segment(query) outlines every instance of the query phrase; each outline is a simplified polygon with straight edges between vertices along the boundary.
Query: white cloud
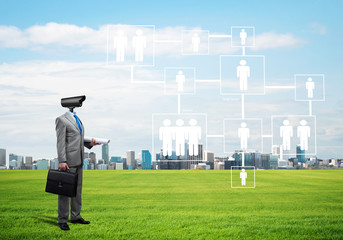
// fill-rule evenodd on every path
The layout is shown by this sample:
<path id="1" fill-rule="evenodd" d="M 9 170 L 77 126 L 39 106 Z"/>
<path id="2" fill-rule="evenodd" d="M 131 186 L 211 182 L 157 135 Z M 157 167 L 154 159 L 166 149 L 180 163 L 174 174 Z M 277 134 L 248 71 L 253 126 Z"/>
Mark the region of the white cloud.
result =
<path id="1" fill-rule="evenodd" d="M 125 29 L 132 32 L 141 27 L 126 25 L 103 25 L 96 29 L 85 26 L 79 26 L 71 24 L 63 24 L 51 22 L 44 25 L 35 25 L 23 30 L 13 26 L 0 26 L 0 48 L 27 48 L 33 51 L 47 51 L 50 53 L 55 50 L 57 54 L 66 48 L 75 49 L 85 52 L 105 54 L 107 50 L 107 42 L 108 30 L 110 38 L 114 35 L 116 29 Z M 278 34 L 271 32 L 266 32 L 256 35 L 256 50 L 264 49 L 301 46 L 305 42 L 303 39 L 296 37 L 289 33 L 285 34 Z M 183 26 L 178 26 L 174 27 L 156 28 L 154 39 L 165 41 L 182 41 L 182 32 L 185 30 L 202 30 L 199 28 L 194 28 L 190 29 Z M 211 38 L 210 54 L 225 54 L 235 52 L 237 49 L 230 48 L 230 38 L 223 38 L 217 39 Z M 157 43 L 156 55 L 171 54 L 175 55 L 175 49 L 180 49 L 181 43 L 168 43 L 170 44 Z M 146 35 L 148 39 L 153 39 L 152 32 L 147 30 Z M 152 50 L 147 47 L 146 55 L 152 55 Z M 320 26 L 320 32 L 323 32 L 323 28 Z M 227 34 L 225 33 L 210 33 L 213 34 Z M 70 54 L 75 54 L 72 52 L 66 52 Z M 133 52 L 128 51 L 131 55 Z M 318 28 L 319 25 L 314 24 Z M 110 47 L 113 46 L 109 43 Z"/>

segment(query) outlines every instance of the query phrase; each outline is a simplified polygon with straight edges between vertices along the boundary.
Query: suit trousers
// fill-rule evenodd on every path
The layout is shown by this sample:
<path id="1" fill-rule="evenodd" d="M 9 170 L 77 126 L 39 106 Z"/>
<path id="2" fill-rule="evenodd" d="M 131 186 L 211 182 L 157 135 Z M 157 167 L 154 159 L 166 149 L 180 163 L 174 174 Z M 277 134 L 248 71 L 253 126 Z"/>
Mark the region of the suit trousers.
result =
<path id="1" fill-rule="evenodd" d="M 81 218 L 80 212 L 81 210 L 81 203 L 82 183 L 82 175 L 83 173 L 82 166 L 74 168 L 70 168 L 70 171 L 74 172 L 74 171 L 78 173 L 78 181 L 76 197 L 72 197 L 72 198 L 66 196 L 60 195 L 58 197 L 58 222 L 61 223 L 67 223 L 69 215 L 69 198 L 70 200 L 71 209 L 70 216 L 70 220 L 77 220 Z"/>

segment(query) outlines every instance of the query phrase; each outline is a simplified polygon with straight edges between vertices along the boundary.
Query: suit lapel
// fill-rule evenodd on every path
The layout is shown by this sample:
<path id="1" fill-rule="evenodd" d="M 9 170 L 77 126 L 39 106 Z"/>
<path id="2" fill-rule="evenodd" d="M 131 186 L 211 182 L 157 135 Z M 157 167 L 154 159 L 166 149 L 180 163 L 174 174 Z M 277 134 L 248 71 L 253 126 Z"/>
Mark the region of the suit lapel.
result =
<path id="1" fill-rule="evenodd" d="M 71 117 L 68 113 L 65 113 L 65 116 L 77 130 L 79 132 L 80 132 L 79 128 L 76 122 L 75 118 Z"/>

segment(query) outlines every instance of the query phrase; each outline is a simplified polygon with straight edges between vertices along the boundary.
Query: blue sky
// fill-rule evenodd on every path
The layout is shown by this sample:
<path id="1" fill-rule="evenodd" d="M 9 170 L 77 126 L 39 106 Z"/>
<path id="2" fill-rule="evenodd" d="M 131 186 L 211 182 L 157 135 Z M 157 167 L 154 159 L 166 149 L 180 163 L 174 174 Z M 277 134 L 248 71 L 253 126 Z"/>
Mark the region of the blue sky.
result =
<path id="1" fill-rule="evenodd" d="M 258 49 L 247 49 L 247 54 L 263 54 L 266 59 L 266 80 L 269 85 L 290 85 L 296 73 L 318 73 L 325 74 L 326 84 L 326 102 L 313 102 L 313 113 L 317 118 L 317 129 L 318 157 L 342 157 L 342 149 L 343 131 L 339 121 L 343 118 L 342 79 L 342 31 L 341 10 L 343 5 L 340 1 L 120 1 L 1 1 L 0 14 L 0 81 L 3 106 L 0 116 L 0 146 L 20 155 L 32 155 L 36 157 L 55 157 L 53 119 L 64 112 L 58 105 L 58 99 L 68 94 L 87 93 L 89 106 L 79 110 L 91 134 L 112 138 L 111 155 L 124 155 L 126 150 L 133 149 L 152 148 L 141 143 L 150 141 L 151 113 L 165 111 L 164 105 L 175 105 L 174 97 L 160 95 L 161 86 L 137 85 L 130 83 L 130 74 L 123 70 L 102 69 L 103 54 L 99 54 L 92 44 L 100 44 L 94 40 L 81 39 L 82 45 L 78 44 L 74 37 L 86 36 L 90 39 L 92 33 L 101 34 L 102 30 L 107 24 L 142 25 L 153 25 L 161 32 L 161 36 L 175 36 L 188 29 L 202 29 L 218 34 L 230 34 L 230 26 L 254 26 L 261 45 Z M 247 114 L 253 115 L 255 107 L 253 103 L 259 102 L 267 109 L 273 109 L 269 103 L 278 103 L 281 109 L 297 114 L 307 111 L 308 107 L 302 103 L 294 103 L 293 91 L 288 90 L 283 93 L 269 91 L 264 98 L 251 96 L 246 98 Z M 207 58 L 191 58 L 183 59 L 183 65 L 199 64 L 199 75 L 205 78 L 216 77 L 218 58 L 224 42 L 213 43 L 213 54 Z M 199 91 L 205 95 L 181 98 L 184 110 L 191 110 L 192 106 L 203 99 L 204 104 L 217 106 L 223 99 L 217 96 L 216 86 L 199 86 Z M 160 53 L 156 59 L 157 68 L 145 74 L 151 78 L 157 77 L 163 67 L 180 64 L 180 58 L 173 56 L 174 46 L 169 47 L 158 45 Z M 263 41 L 265 35 L 271 41 L 289 36 L 289 42 L 280 42 L 273 48 Z M 63 31 L 71 28 L 70 39 L 55 32 L 45 37 L 41 31 Z M 76 87 L 58 89 L 58 82 L 65 84 L 66 79 L 75 82 Z M 100 121 L 104 126 L 96 131 L 92 130 Z M 218 119 L 224 118 L 220 113 L 223 109 L 217 109 Z M 99 101 L 107 102 L 104 106 L 96 107 Z M 238 105 L 241 101 L 236 99 L 229 104 Z M 38 130 L 40 126 L 44 126 L 47 130 Z M 129 126 L 122 126 L 121 122 L 126 122 Z M 206 93 L 212 98 L 205 100 Z M 270 115 L 280 111 L 271 110 Z M 28 131 L 27 126 L 37 130 Z M 113 93 L 108 90 L 112 87 L 115 89 Z M 77 89 L 83 83 L 87 86 Z M 86 28 L 86 33 L 82 32 L 82 27 Z M 151 99 L 146 99 L 145 95 L 150 95 Z M 197 111 L 207 111 L 205 107 Z M 17 125 L 12 125 L 15 118 Z M 117 89 L 125 89 L 119 93 Z M 42 104 L 39 99 L 47 103 Z"/>

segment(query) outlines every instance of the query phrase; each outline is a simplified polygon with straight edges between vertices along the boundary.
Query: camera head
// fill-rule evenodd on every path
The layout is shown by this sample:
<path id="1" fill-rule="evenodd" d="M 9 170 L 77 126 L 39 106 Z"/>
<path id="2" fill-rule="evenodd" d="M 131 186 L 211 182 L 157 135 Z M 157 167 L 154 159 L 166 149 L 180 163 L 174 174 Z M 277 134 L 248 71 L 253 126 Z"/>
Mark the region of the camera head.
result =
<path id="1" fill-rule="evenodd" d="M 64 107 L 70 108 L 68 109 L 72 112 L 75 107 L 81 107 L 83 102 L 85 101 L 86 97 L 87 96 L 83 95 L 81 96 L 80 96 L 64 98 L 61 99 L 61 105 Z"/>

